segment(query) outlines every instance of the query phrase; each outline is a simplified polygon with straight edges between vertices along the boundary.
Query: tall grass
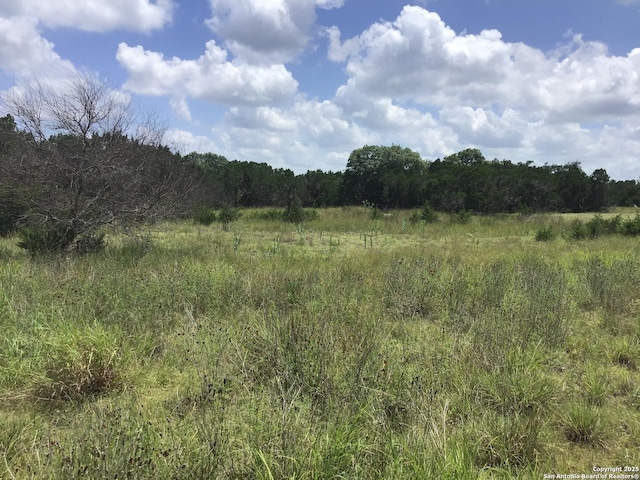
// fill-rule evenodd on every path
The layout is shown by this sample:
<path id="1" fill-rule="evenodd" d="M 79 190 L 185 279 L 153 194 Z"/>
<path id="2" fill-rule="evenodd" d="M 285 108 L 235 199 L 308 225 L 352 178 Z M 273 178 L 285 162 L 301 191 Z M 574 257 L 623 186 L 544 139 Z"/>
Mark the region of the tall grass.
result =
<path id="1" fill-rule="evenodd" d="M 638 249 L 632 238 L 620 237 L 608 245 L 595 238 L 588 245 L 559 238 L 552 242 L 535 242 L 534 233 L 548 222 L 564 223 L 545 217 L 472 217 L 468 223 L 405 221 L 411 211 L 374 218 L 363 208 L 321 210 L 316 217 L 296 226 L 247 212 L 226 231 L 187 222 L 155 226 L 136 242 L 110 234 L 105 251 L 82 257 L 31 258 L 15 246 L 16 239 L 0 239 L 0 397 L 0 476 L 11 478 L 539 478 L 547 471 L 589 473 L 593 462 L 639 464 L 640 413 L 637 388 L 640 377 L 640 325 L 638 321 Z"/>

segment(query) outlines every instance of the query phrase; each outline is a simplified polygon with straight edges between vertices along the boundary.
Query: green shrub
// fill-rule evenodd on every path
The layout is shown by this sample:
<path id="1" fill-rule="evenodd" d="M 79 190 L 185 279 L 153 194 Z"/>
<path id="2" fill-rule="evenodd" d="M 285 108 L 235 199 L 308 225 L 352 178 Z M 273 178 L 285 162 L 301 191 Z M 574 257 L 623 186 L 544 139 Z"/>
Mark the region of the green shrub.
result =
<path id="1" fill-rule="evenodd" d="M 605 219 L 600 215 L 596 215 L 586 223 L 589 236 L 593 238 L 603 235 L 610 235 L 618 233 L 619 231 L 622 220 L 620 215 L 609 219 Z"/>
<path id="2" fill-rule="evenodd" d="M 27 212 L 27 202 L 18 194 L 16 190 L 11 189 L 7 190 L 3 189 L 0 192 L 0 237 L 9 235 L 18 229 L 18 219 Z"/>
<path id="3" fill-rule="evenodd" d="M 426 222 L 427 223 L 433 223 L 437 221 L 438 221 L 438 215 L 437 213 L 429 203 L 425 203 L 425 204 L 422 210 L 421 215 L 422 220 Z"/>
<path id="4" fill-rule="evenodd" d="M 282 217 L 283 221 L 291 223 L 302 223 L 305 219 L 305 211 L 301 206 L 297 205 L 293 205 L 287 209 L 283 212 Z"/>
<path id="5" fill-rule="evenodd" d="M 546 227 L 542 227 L 536 232 L 535 239 L 537 241 L 550 241 L 555 239 L 556 235 L 552 227 L 550 226 L 544 226 Z"/>
<path id="6" fill-rule="evenodd" d="M 634 218 L 631 219 L 627 219 L 621 223 L 620 228 L 621 232 L 625 235 L 633 236 L 640 235 L 640 214 L 636 214 Z"/>
<path id="7" fill-rule="evenodd" d="M 195 210 L 193 214 L 193 219 L 196 223 L 207 226 L 211 225 L 212 223 L 216 221 L 216 215 L 215 211 L 209 208 L 204 207 L 200 207 Z"/>
<path id="8" fill-rule="evenodd" d="M 583 222 L 579 220 L 575 220 L 571 226 L 570 234 L 570 238 L 576 240 L 580 240 L 585 239 L 589 237 L 589 230 L 587 226 Z"/>
<path id="9" fill-rule="evenodd" d="M 229 229 L 229 225 L 233 222 L 239 219 L 242 213 L 237 209 L 230 206 L 225 206 L 219 213 L 217 217 L 217 221 L 221 223 L 223 230 L 228 231 Z"/>
<path id="10" fill-rule="evenodd" d="M 318 213 L 316 210 L 312 210 L 304 209 L 299 206 L 295 205 L 290 208 L 286 210 L 282 213 L 282 220 L 286 222 L 293 223 L 301 223 L 305 221 L 313 220 L 318 218 Z"/>
<path id="11" fill-rule="evenodd" d="M 71 246 L 76 237 L 76 232 L 71 228 L 62 224 L 48 225 L 32 228 L 23 228 L 19 233 L 22 240 L 18 243 L 18 247 L 23 248 L 33 255 L 44 254 L 49 254 L 66 250 Z"/>
<path id="12" fill-rule="evenodd" d="M 256 219 L 270 221 L 280 221 L 283 219 L 283 215 L 284 211 L 279 209 L 268 209 L 266 210 L 260 210 L 252 214 L 251 217 Z"/>
<path id="13" fill-rule="evenodd" d="M 455 213 L 452 217 L 452 221 L 455 223 L 465 224 L 469 222 L 470 221 L 474 211 L 462 209 Z"/>

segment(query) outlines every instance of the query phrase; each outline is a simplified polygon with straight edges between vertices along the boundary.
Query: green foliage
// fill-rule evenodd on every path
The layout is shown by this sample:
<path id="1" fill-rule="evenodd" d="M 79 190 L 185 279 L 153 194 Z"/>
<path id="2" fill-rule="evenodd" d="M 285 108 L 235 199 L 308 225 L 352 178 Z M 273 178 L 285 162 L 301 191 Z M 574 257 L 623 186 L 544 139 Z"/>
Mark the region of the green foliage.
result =
<path id="1" fill-rule="evenodd" d="M 237 221 L 241 216 L 241 212 L 237 209 L 230 206 L 226 206 L 222 209 L 221 209 L 217 216 L 217 221 L 221 223 L 223 230 L 228 231 L 231 223 Z"/>
<path id="2" fill-rule="evenodd" d="M 570 407 L 564 418 L 564 435 L 570 442 L 595 446 L 604 444 L 604 428 L 601 416 L 597 408 L 589 405 L 575 404 Z"/>
<path id="3" fill-rule="evenodd" d="M 587 222 L 586 226 L 588 230 L 589 237 L 594 238 L 603 235 L 609 235 L 619 233 L 620 226 L 622 222 L 622 219 L 620 215 L 607 219 L 605 219 L 600 215 L 595 215 L 592 219 Z"/>
<path id="4" fill-rule="evenodd" d="M 72 228 L 61 224 L 52 224 L 39 227 L 30 228 L 26 227 L 19 231 L 20 240 L 18 246 L 26 250 L 32 255 L 46 255 L 65 252 L 83 255 L 103 251 L 106 246 L 104 232 L 88 232 L 81 235 L 77 235 Z"/>
<path id="5" fill-rule="evenodd" d="M 469 210 L 462 209 L 453 214 L 451 218 L 454 223 L 466 224 L 470 221 L 473 215 L 473 212 Z"/>
<path id="6" fill-rule="evenodd" d="M 583 388 L 585 400 L 587 405 L 602 406 L 611 392 L 611 386 L 607 378 L 603 372 L 592 366 L 587 372 L 583 381 Z"/>
<path id="7" fill-rule="evenodd" d="M 122 386 L 122 367 L 123 357 L 122 348 L 118 337 L 102 327 L 97 326 L 74 330 L 73 327 L 63 330 L 63 334 L 54 336 L 47 341 L 47 355 L 44 368 L 44 376 L 36 383 L 35 390 L 36 397 L 53 400 L 84 400 L 93 396 L 114 391 Z"/>
<path id="8" fill-rule="evenodd" d="M 27 250 L 30 254 L 35 255 L 48 254 L 65 251 L 71 246 L 76 237 L 76 232 L 70 227 L 63 224 L 51 224 L 38 227 L 28 228 L 21 229 L 19 233 L 21 239 L 18 244 L 19 247 Z"/>
<path id="9" fill-rule="evenodd" d="M 229 206 L 226 206 L 218 212 L 217 220 L 223 224 L 228 224 L 233 222 L 237 220 L 241 217 L 241 213 L 239 210 Z"/>
<path id="10" fill-rule="evenodd" d="M 251 214 L 253 218 L 270 221 L 283 221 L 289 223 L 300 223 L 317 219 L 319 215 L 316 209 L 305 209 L 297 205 L 292 205 L 291 208 L 283 210 L 275 209 L 260 210 Z"/>
<path id="11" fill-rule="evenodd" d="M 424 204 L 424 205 L 421 212 L 421 218 L 424 222 L 429 223 L 433 223 L 438 221 L 438 214 L 428 202 Z"/>
<path id="12" fill-rule="evenodd" d="M 284 211 L 279 209 L 275 209 L 263 209 L 255 211 L 251 213 L 251 217 L 257 219 L 269 221 L 282 221 Z"/>
<path id="13" fill-rule="evenodd" d="M 384 214 L 382 210 L 375 206 L 371 207 L 370 218 L 373 220 L 379 220 L 383 218 Z"/>
<path id="14" fill-rule="evenodd" d="M 589 230 L 587 226 L 580 220 L 573 220 L 570 231 L 570 238 L 574 240 L 581 240 L 585 239 L 589 237 Z"/>
<path id="15" fill-rule="evenodd" d="M 216 212 L 213 209 L 205 207 L 199 207 L 194 211 L 193 216 L 193 220 L 197 223 L 203 225 L 208 226 L 217 220 Z"/>
<path id="16" fill-rule="evenodd" d="M 301 223 L 306 220 L 306 213 L 302 207 L 296 204 L 292 205 L 282 213 L 282 220 L 286 222 L 293 223 Z"/>
<path id="17" fill-rule="evenodd" d="M 552 226 L 544 226 L 537 230 L 535 236 L 535 240 L 544 242 L 545 241 L 551 241 L 555 239 L 556 234 Z"/>
<path id="18" fill-rule="evenodd" d="M 16 187 L 4 188 L 0 185 L 0 237 L 6 236 L 17 230 L 18 226 L 18 221 L 28 210 L 28 206 L 23 194 L 21 195 Z"/>
<path id="19" fill-rule="evenodd" d="M 497 414 L 488 414 L 483 420 L 481 427 L 481 436 L 478 444 L 477 463 L 482 467 L 501 467 L 511 471 L 516 471 L 530 465 L 534 465 L 541 453 L 540 436 L 543 424 L 536 417 L 516 415 L 504 416 Z"/>
<path id="20" fill-rule="evenodd" d="M 620 226 L 621 232 L 625 235 L 631 236 L 635 236 L 640 235 L 640 214 L 636 214 L 632 219 L 628 219 L 624 220 Z"/>
<path id="21" fill-rule="evenodd" d="M 348 160 L 344 175 L 344 179 L 342 187 L 343 197 L 348 204 L 359 204 L 363 201 L 367 201 L 385 208 L 392 207 L 406 208 L 416 206 L 423 202 L 423 193 L 425 186 L 426 164 L 417 152 L 395 145 L 389 146 L 365 146 L 352 152 Z"/>

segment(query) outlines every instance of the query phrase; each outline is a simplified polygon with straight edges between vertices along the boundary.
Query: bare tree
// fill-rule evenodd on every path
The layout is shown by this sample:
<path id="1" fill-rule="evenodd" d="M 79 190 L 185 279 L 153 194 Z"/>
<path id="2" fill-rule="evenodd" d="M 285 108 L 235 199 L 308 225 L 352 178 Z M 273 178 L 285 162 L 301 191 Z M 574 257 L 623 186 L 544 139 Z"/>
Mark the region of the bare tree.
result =
<path id="1" fill-rule="evenodd" d="M 169 216 L 182 206 L 194 181 L 193 172 L 162 143 L 163 131 L 153 116 L 138 122 L 130 99 L 124 94 L 110 88 L 96 76 L 81 74 L 72 78 L 62 87 L 35 82 L 22 89 L 14 89 L 3 98 L 7 110 L 15 117 L 17 126 L 25 140 L 19 157 L 4 158 L 6 172 L 13 172 L 12 178 L 5 177 L 5 181 L 18 182 L 28 197 L 28 214 L 25 219 L 27 224 L 53 232 L 53 248 L 74 248 L 81 239 L 91 238 L 99 228 L 107 224 L 129 226 L 156 216 Z"/>

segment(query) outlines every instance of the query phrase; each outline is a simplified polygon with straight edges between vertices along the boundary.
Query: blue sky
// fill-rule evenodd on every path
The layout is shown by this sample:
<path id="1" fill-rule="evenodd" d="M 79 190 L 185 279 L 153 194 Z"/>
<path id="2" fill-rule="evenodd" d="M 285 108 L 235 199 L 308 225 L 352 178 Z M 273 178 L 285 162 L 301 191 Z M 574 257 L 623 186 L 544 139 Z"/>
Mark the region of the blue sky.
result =
<path id="1" fill-rule="evenodd" d="M 480 148 L 487 158 L 557 164 L 580 161 L 587 173 L 604 167 L 614 179 L 639 179 L 640 171 L 640 0 L 434 0 L 409 2 L 396 0 L 62 0 L 14 0 L 0 3 L 0 91 L 18 90 L 33 78 L 57 83 L 75 71 L 94 71 L 144 109 L 155 109 L 167 125 L 166 142 L 181 152 L 210 151 L 235 159 L 262 162 L 302 173 L 310 169 L 343 170 L 351 150 L 367 144 L 398 144 L 417 150 L 428 161 L 471 147 Z"/>

